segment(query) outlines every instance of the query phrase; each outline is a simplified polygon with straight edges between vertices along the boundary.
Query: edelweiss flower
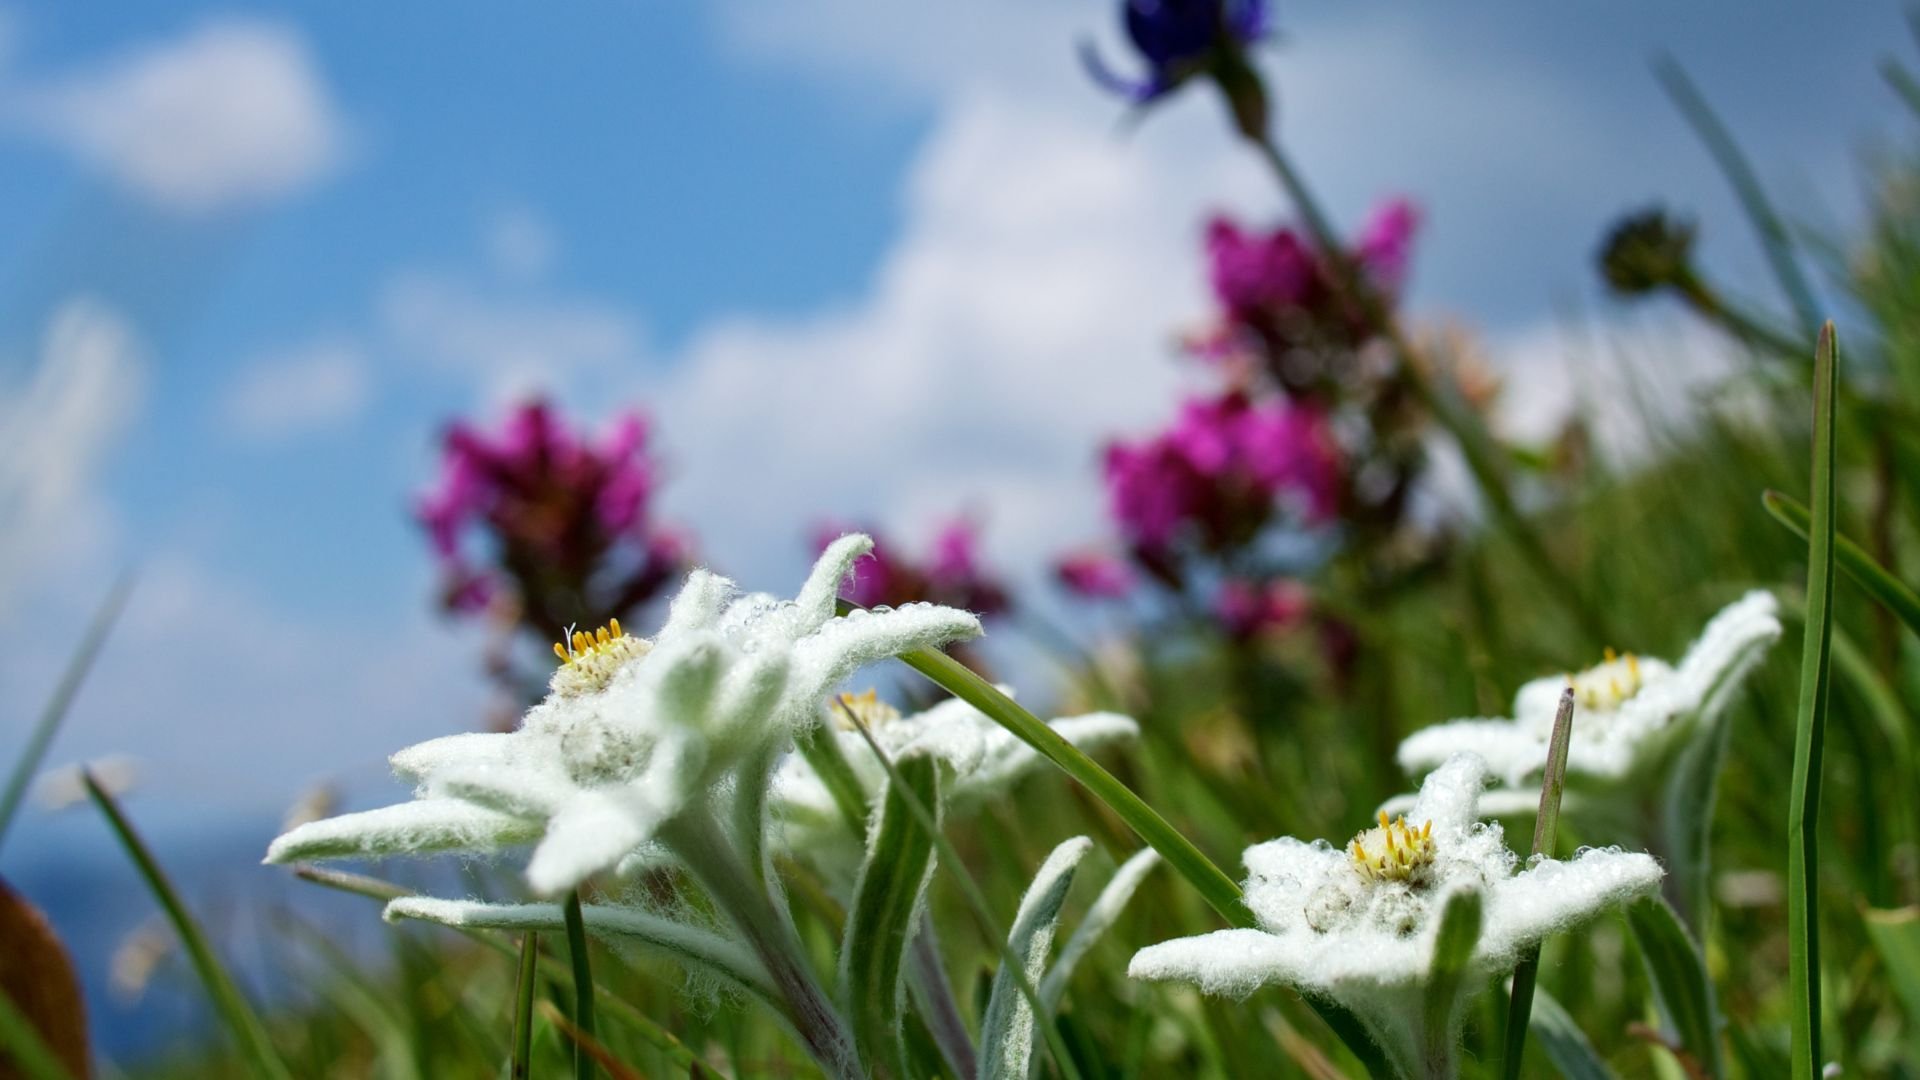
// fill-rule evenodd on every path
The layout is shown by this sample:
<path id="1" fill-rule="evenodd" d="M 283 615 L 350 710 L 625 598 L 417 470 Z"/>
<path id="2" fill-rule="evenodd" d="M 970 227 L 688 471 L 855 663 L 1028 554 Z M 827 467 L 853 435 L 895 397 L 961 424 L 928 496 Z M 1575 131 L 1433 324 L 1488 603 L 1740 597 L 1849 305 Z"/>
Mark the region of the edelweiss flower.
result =
<path id="1" fill-rule="evenodd" d="M 1652 856 L 1609 849 L 1584 851 L 1567 861 L 1538 858 L 1521 869 L 1496 823 L 1476 823 L 1476 801 L 1486 778 L 1486 764 L 1473 754 L 1460 754 L 1429 775 L 1409 815 L 1361 832 L 1343 851 L 1325 842 L 1280 838 L 1246 850 L 1245 902 L 1258 922 L 1258 929 L 1231 929 L 1152 945 L 1135 954 L 1128 973 L 1137 979 L 1190 981 L 1209 993 L 1243 997 L 1273 982 L 1337 1001 L 1355 1013 L 1389 1057 L 1409 1073 L 1417 1073 L 1422 1047 L 1432 1046 L 1431 1033 L 1422 1028 L 1428 978 L 1441 912 L 1456 891 L 1475 890 L 1483 897 L 1482 929 L 1460 991 L 1471 992 L 1515 965 L 1525 948 L 1655 889 L 1663 872 Z"/>
<path id="2" fill-rule="evenodd" d="M 626 636 L 617 624 L 556 647 L 562 660 L 547 695 L 511 734 L 459 734 L 410 747 L 391 758 L 394 771 L 418 785 L 414 802 L 309 823 L 282 836 L 269 848 L 268 862 L 452 851 L 487 854 L 515 844 L 539 841 L 526 871 L 532 888 L 547 895 L 563 891 L 648 843 L 662 824 L 727 781 L 765 783 L 765 773 L 742 780 L 742 769 L 768 769 L 796 730 L 817 720 L 818 703 L 833 685 L 870 661 L 979 634 L 979 620 L 964 611 L 922 604 L 835 618 L 835 595 L 851 563 L 872 547 L 869 538 L 854 534 L 827 547 L 795 601 L 738 592 L 729 580 L 696 569 L 672 604 L 664 627 L 652 640 Z"/>
<path id="3" fill-rule="evenodd" d="M 829 712 L 841 753 L 869 798 L 884 787 L 887 775 L 883 766 L 845 714 L 851 711 L 891 760 L 926 753 L 944 760 L 953 768 L 942 783 L 942 800 L 948 815 L 967 814 L 1047 762 L 1038 752 L 963 700 L 951 699 L 905 718 L 870 691 L 862 695 L 843 694 Z M 847 828 L 827 784 L 804 756 L 790 755 L 776 773 L 772 795 L 773 815 L 783 824 L 786 846 L 832 862 L 838 859 L 850 870 L 858 867 L 861 846 Z M 1138 724 L 1127 716 L 1105 712 L 1052 720 L 1048 725 L 1074 746 L 1086 751 L 1138 737 Z"/>
<path id="4" fill-rule="evenodd" d="M 1568 775 L 1618 781 L 1659 758 L 1716 719 L 1738 686 L 1782 632 L 1773 594 L 1755 590 L 1714 616 L 1679 664 L 1609 652 L 1604 662 L 1578 674 L 1537 679 L 1524 685 L 1517 694 L 1513 719 L 1463 719 L 1436 725 L 1414 733 L 1399 746 L 1398 762 L 1410 775 L 1419 775 L 1459 751 L 1471 751 L 1486 759 L 1496 776 L 1517 789 L 1543 770 L 1559 697 L 1570 682 L 1576 691 L 1576 707 L 1568 753 Z M 1501 810 L 1531 810 L 1538 800 L 1537 784 L 1519 800 L 1495 796 Z"/>

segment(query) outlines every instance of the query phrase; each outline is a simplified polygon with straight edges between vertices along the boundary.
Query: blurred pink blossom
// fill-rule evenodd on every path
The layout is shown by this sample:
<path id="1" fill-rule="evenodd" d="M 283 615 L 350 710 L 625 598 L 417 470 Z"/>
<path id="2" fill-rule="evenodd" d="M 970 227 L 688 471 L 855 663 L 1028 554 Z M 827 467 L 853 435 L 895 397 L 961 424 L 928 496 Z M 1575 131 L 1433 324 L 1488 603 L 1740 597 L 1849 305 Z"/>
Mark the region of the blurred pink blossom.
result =
<path id="1" fill-rule="evenodd" d="M 1081 596 L 1093 599 L 1119 599 L 1129 594 L 1136 584 L 1134 572 L 1124 560 L 1105 552 L 1086 550 L 1067 554 L 1058 559 L 1054 568 L 1057 579 L 1069 590 Z"/>
<path id="2" fill-rule="evenodd" d="M 1268 632 L 1290 628 L 1300 623 L 1310 611 L 1310 597 L 1306 587 L 1296 580 L 1283 578 L 1264 583 L 1235 579 L 1224 582 L 1215 598 L 1214 613 L 1223 629 L 1236 638 L 1250 638 Z"/>
<path id="3" fill-rule="evenodd" d="M 828 520 L 813 530 L 812 545 L 816 553 L 847 532 L 864 531 L 876 538 L 873 550 L 856 561 L 840 593 L 846 600 L 867 607 L 925 601 L 950 605 L 983 614 L 997 614 L 1009 608 L 1009 595 L 1003 584 L 985 569 L 978 553 L 978 525 L 968 518 L 957 518 L 942 525 L 934 537 L 928 559 L 923 563 L 911 559 L 891 540 L 876 530 Z"/>

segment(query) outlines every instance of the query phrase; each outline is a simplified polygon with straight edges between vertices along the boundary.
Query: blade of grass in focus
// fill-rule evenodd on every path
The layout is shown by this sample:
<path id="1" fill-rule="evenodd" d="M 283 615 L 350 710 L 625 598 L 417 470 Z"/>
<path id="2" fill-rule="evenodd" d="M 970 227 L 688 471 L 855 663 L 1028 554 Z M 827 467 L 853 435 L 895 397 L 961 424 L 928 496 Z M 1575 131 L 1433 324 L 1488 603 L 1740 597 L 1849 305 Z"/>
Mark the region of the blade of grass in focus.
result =
<path id="1" fill-rule="evenodd" d="M 1532 855 L 1551 858 L 1557 835 L 1557 824 L 1565 786 L 1567 758 L 1575 703 L 1574 690 L 1570 684 L 1561 696 L 1551 734 L 1532 846 Z M 1541 945 L 1536 944 L 1521 957 L 1512 979 L 1503 1062 L 1503 1076 L 1510 1080 L 1519 1077 L 1539 969 Z"/>
<path id="2" fill-rule="evenodd" d="M 1838 350 L 1832 322 L 1822 328 L 1816 354 L 1806 619 L 1788 823 L 1789 842 L 1788 885 L 1790 972 L 1791 1069 L 1795 1080 L 1812 1080 L 1821 1073 L 1818 873 L 1818 828 L 1824 733 L 1828 709 L 1831 654 L 1832 590 L 1834 568 L 1835 458 L 1834 403 L 1837 387 Z"/>
<path id="3" fill-rule="evenodd" d="M 82 771 L 82 784 L 164 911 L 224 1023 L 250 1065 L 254 1075 L 269 1080 L 291 1080 L 291 1075 L 273 1045 L 263 1024 L 231 978 L 170 881 L 111 795 L 106 792 L 89 772 Z"/>
<path id="4" fill-rule="evenodd" d="M 0 796 L 0 845 L 4 844 L 5 836 L 27 789 L 112 627 L 123 610 L 134 580 L 130 573 L 118 580 L 97 609 L 41 715 Z"/>
<path id="5" fill-rule="evenodd" d="M 1872 556 L 1843 534 L 1836 531 L 1833 540 L 1833 556 L 1838 567 L 1920 638 L 1920 597 L 1876 561 Z M 1773 517 L 1803 539 L 1808 537 L 1810 518 L 1807 508 L 1790 497 L 1775 491 L 1763 493 L 1763 505 Z"/>
<path id="6" fill-rule="evenodd" d="M 522 935 L 517 971 L 510 1061 L 508 1074 L 512 1080 L 529 1080 L 532 1045 L 532 1018 L 538 954 L 538 934 L 531 930 Z"/>
<path id="7" fill-rule="evenodd" d="M 578 888 L 569 892 L 564 908 L 569 957 L 575 993 L 575 1017 L 571 1027 L 578 1030 L 574 1040 L 576 1080 L 592 1080 L 595 1070 L 595 1059 L 587 1047 L 596 1045 L 594 1019 L 594 988 L 588 944 Z"/>

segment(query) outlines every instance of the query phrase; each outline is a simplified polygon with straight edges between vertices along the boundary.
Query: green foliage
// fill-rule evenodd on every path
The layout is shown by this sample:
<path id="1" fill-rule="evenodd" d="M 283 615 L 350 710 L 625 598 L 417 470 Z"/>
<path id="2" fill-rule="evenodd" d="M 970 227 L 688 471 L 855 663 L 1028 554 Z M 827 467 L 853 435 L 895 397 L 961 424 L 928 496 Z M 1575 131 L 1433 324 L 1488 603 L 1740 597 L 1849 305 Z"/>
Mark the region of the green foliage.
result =
<path id="1" fill-rule="evenodd" d="M 924 755 L 896 761 L 898 781 L 889 784 L 853 896 L 841 945 L 841 997 L 846 1003 L 861 1056 L 875 1072 L 891 1072 L 903 1077 L 910 1075 L 905 1059 L 902 972 L 906 955 L 933 867 L 933 834 L 914 817 L 907 800 L 914 798 L 937 812 L 939 805 L 939 761 Z"/>

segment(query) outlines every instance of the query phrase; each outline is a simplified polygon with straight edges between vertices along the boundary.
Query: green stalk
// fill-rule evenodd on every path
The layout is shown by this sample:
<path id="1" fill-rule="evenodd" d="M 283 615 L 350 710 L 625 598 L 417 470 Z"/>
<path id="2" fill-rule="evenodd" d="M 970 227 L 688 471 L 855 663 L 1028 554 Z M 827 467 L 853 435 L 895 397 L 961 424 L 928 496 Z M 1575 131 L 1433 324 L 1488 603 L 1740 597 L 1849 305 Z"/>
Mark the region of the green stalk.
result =
<path id="1" fill-rule="evenodd" d="M 94 614 L 35 727 L 0 796 L 0 840 L 1 844 L 32 780 L 114 623 L 120 614 L 131 589 L 133 578 L 127 574 L 115 584 Z"/>
<path id="2" fill-rule="evenodd" d="M 4 992 L 0 992 L 0 1062 L 18 1069 L 21 1080 L 73 1080 L 72 1075 L 49 1047 L 29 1019 Z"/>
<path id="3" fill-rule="evenodd" d="M 563 908 L 575 995 L 575 1013 L 572 1024 L 583 1038 L 575 1041 L 575 1073 L 577 1080 L 592 1080 L 596 1067 L 594 1058 L 586 1048 L 595 1041 L 594 988 L 588 942 L 578 888 L 569 892 Z"/>
<path id="4" fill-rule="evenodd" d="M 267 1031 L 210 946 L 202 930 L 184 905 L 173 885 L 114 800 L 98 783 L 91 773 L 83 770 L 81 778 L 87 791 L 168 918 L 225 1025 L 236 1040 L 254 1075 L 269 1080 L 291 1080 L 291 1075 L 269 1038 Z"/>
<path id="5" fill-rule="evenodd" d="M 855 837 L 864 841 L 869 814 L 867 798 L 855 774 L 847 761 L 833 732 L 824 724 L 816 724 L 804 730 L 796 739 L 796 747 L 825 785 L 839 811 Z"/>
<path id="6" fill-rule="evenodd" d="M 1484 427 L 1448 393 L 1431 379 L 1392 313 L 1380 301 L 1354 265 L 1341 238 L 1287 155 L 1269 135 L 1253 140 L 1298 211 L 1317 248 L 1334 269 L 1335 284 L 1347 301 L 1356 305 L 1372 327 L 1384 337 L 1394 353 L 1402 377 L 1418 403 L 1433 415 L 1460 449 L 1478 489 L 1496 523 L 1588 636 L 1601 645 L 1613 638 L 1602 615 L 1588 604 L 1572 581 L 1554 563 L 1543 542 L 1512 498 L 1503 457 Z"/>
<path id="7" fill-rule="evenodd" d="M 1844 535 L 1836 532 L 1833 541 L 1833 554 L 1837 565 L 1875 600 L 1901 621 L 1916 637 L 1920 637 L 1920 597 L 1884 568 L 1868 553 Z M 1763 494 L 1763 505 L 1774 518 L 1804 540 L 1809 536 L 1810 518 L 1808 510 L 1795 500 L 1779 492 L 1768 491 Z"/>
<path id="8" fill-rule="evenodd" d="M 1162 855 L 1173 869 L 1191 883 L 1214 910 L 1235 927 L 1250 928 L 1255 925 L 1252 915 L 1241 900 L 1241 888 L 1191 842 L 1117 778 L 1020 705 L 959 662 L 936 650 L 918 649 L 900 655 L 901 660 L 956 697 L 961 698 L 1041 753 L 1114 811 L 1142 839 Z"/>
<path id="9" fill-rule="evenodd" d="M 1730 133 L 1683 70 L 1670 56 L 1661 56 L 1654 64 L 1656 77 L 1728 179 L 1761 240 L 1768 262 L 1783 292 L 1787 295 L 1805 334 L 1811 338 L 1822 332 L 1818 305 L 1810 285 L 1796 259 L 1789 233 L 1767 196 L 1757 176 Z"/>
<path id="10" fill-rule="evenodd" d="M 1532 855 L 1551 857 L 1555 846 L 1558 818 L 1565 786 L 1567 760 L 1575 702 L 1575 690 L 1570 686 L 1562 693 L 1551 735 L 1532 844 Z M 1506 1080 L 1516 1080 L 1520 1073 L 1539 970 L 1541 944 L 1536 944 L 1522 956 L 1513 976 L 1509 1005 L 1502 1072 Z"/>
<path id="11" fill-rule="evenodd" d="M 1819 945 L 1818 834 L 1824 731 L 1827 719 L 1831 660 L 1832 586 L 1834 570 L 1835 458 L 1834 408 L 1838 361 L 1834 327 L 1830 321 L 1821 330 L 1815 365 L 1813 462 L 1806 619 L 1789 817 L 1788 888 L 1791 1003 L 1791 1067 L 1794 1080 L 1811 1080 L 1820 1075 L 1822 1061 Z"/>
<path id="12" fill-rule="evenodd" d="M 509 1075 L 512 1080 L 529 1080 L 531 1055 L 534 988 L 538 954 L 538 934 L 530 931 L 522 935 L 517 972 Z"/>

